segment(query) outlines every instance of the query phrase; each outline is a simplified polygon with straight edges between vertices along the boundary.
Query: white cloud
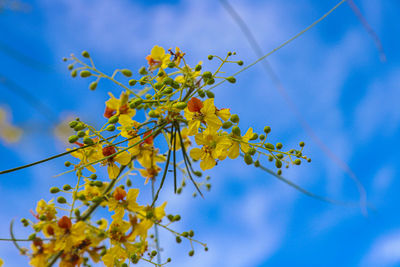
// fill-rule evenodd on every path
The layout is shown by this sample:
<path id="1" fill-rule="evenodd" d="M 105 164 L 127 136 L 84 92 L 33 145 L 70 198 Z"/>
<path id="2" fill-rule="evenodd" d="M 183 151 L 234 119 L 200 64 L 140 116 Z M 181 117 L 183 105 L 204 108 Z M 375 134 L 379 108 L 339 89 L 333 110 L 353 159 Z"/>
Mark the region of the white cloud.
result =
<path id="1" fill-rule="evenodd" d="M 399 230 L 389 233 L 377 238 L 372 245 L 365 257 L 361 263 L 361 266 L 379 266 L 379 267 L 398 266 L 400 263 L 400 231 Z"/>

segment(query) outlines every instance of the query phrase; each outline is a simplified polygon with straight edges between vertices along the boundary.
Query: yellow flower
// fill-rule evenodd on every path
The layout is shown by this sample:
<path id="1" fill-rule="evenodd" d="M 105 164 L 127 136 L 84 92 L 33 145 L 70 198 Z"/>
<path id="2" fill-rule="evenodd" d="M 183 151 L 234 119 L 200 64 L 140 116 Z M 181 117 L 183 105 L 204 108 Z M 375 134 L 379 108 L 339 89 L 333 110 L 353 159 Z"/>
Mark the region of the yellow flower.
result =
<path id="1" fill-rule="evenodd" d="M 56 237 L 55 242 L 55 250 L 59 250 L 70 251 L 72 247 L 79 245 L 82 241 L 86 239 L 85 231 L 87 227 L 86 223 L 82 221 L 79 221 L 73 225 L 71 221 L 67 216 L 63 216 L 57 223 L 58 226 L 55 230 Z"/>
<path id="2" fill-rule="evenodd" d="M 188 126 L 189 127 L 188 134 L 190 136 L 195 135 L 200 127 L 201 123 L 207 124 L 207 128 L 211 128 L 216 131 L 222 126 L 221 120 L 217 117 L 216 113 L 216 109 L 214 105 L 214 99 L 212 98 L 208 99 L 203 102 L 193 96 L 188 102 L 188 106 L 185 108 L 184 113 L 185 118 L 189 121 Z"/>
<path id="3" fill-rule="evenodd" d="M 137 204 L 136 200 L 139 193 L 139 189 L 130 189 L 127 194 L 126 191 L 120 187 L 116 187 L 116 188 L 113 194 L 113 197 L 108 200 L 107 204 L 109 208 L 109 211 L 113 211 L 119 209 L 119 208 L 126 209 L 132 212 L 136 212 L 136 211 L 140 210 L 141 207 Z"/>
<path id="4" fill-rule="evenodd" d="M 0 267 L 3 266 L 4 262 L 1 258 L 0 261 Z"/>
<path id="5" fill-rule="evenodd" d="M 128 102 L 129 98 L 127 93 L 123 92 L 122 92 L 119 99 L 115 98 L 113 94 L 109 92 L 110 98 L 110 99 L 106 101 L 106 108 L 104 113 L 104 117 L 109 118 L 110 118 L 115 115 L 125 114 L 131 117 L 135 116 L 136 112 L 134 109 L 129 108 Z"/>
<path id="6" fill-rule="evenodd" d="M 195 160 L 201 160 L 200 164 L 200 168 L 204 171 L 213 168 L 217 164 L 217 160 L 224 160 L 228 154 L 227 149 L 231 146 L 231 142 L 226 135 L 220 135 L 214 130 L 208 127 L 203 133 L 199 133 L 195 135 L 195 140 L 198 145 L 203 145 L 202 149 L 198 148 L 193 148 L 190 152 L 190 156 Z"/>
<path id="7" fill-rule="evenodd" d="M 103 158 L 101 152 L 101 145 L 99 144 L 95 144 L 97 145 L 92 146 L 82 149 L 80 149 L 71 153 L 70 153 L 73 157 L 77 158 L 81 161 L 78 165 L 86 165 L 93 162 L 97 161 Z M 86 169 L 92 172 L 96 172 L 95 168 L 91 165 L 89 165 L 85 167 Z M 78 142 L 75 143 L 81 147 L 85 145 Z M 95 143 L 99 139 L 93 139 Z M 68 152 L 72 149 L 67 149 Z"/>
<path id="8" fill-rule="evenodd" d="M 107 171 L 110 179 L 115 179 L 119 174 L 120 168 L 114 163 L 117 162 L 122 165 L 127 165 L 131 161 L 131 157 L 129 153 L 126 151 L 124 151 L 103 161 L 103 165 L 107 165 Z M 112 155 L 116 153 L 117 152 L 114 146 L 107 146 L 102 149 L 102 153 L 104 157 L 107 157 Z"/>
<path id="9" fill-rule="evenodd" d="M 118 121 L 121 125 L 122 126 L 117 128 L 121 131 L 121 136 L 125 137 L 126 138 L 130 138 L 136 135 L 138 131 L 137 129 L 139 126 L 141 124 L 136 121 L 132 120 L 130 116 L 125 114 L 121 114 Z"/>
<path id="10" fill-rule="evenodd" d="M 165 53 L 165 49 L 157 45 L 153 47 L 151 51 L 151 54 L 146 57 L 147 60 L 149 65 L 149 70 L 152 71 L 158 68 L 162 68 L 162 69 L 166 68 L 168 64 L 170 61 L 170 55 Z"/>
<path id="11" fill-rule="evenodd" d="M 134 229 L 134 233 L 133 233 L 135 236 L 140 235 L 144 240 L 147 236 L 148 230 L 153 226 L 155 222 L 160 222 L 165 215 L 165 211 L 164 210 L 167 203 L 168 202 L 164 202 L 161 206 L 154 208 L 153 208 L 149 206 L 145 207 L 142 211 L 137 213 L 139 218 L 141 219 L 140 223 L 137 224 Z"/>
<path id="12" fill-rule="evenodd" d="M 43 215 L 45 216 L 47 221 L 50 221 L 54 219 L 57 212 L 55 208 L 55 204 L 51 202 L 53 202 L 53 200 L 50 200 L 47 204 L 42 198 L 37 204 L 36 210 L 38 219 L 41 215 Z"/>
<path id="13" fill-rule="evenodd" d="M 186 65 L 182 67 L 182 69 L 183 75 L 180 75 L 175 78 L 175 81 L 180 83 L 183 84 L 183 83 L 192 84 L 196 81 L 196 78 L 200 76 L 201 72 L 202 71 L 195 71 L 187 65 Z M 202 61 L 201 60 L 198 64 L 198 65 L 202 65 Z"/>
<path id="14" fill-rule="evenodd" d="M 229 149 L 229 153 L 228 154 L 229 158 L 234 159 L 238 157 L 240 153 L 240 148 L 241 149 L 243 153 L 247 153 L 249 149 L 249 145 L 247 144 L 252 137 L 253 135 L 253 129 L 251 128 L 249 128 L 245 135 L 242 137 L 234 135 L 233 137 L 234 139 L 238 139 L 238 141 L 234 140 L 232 140 L 232 145 Z"/>

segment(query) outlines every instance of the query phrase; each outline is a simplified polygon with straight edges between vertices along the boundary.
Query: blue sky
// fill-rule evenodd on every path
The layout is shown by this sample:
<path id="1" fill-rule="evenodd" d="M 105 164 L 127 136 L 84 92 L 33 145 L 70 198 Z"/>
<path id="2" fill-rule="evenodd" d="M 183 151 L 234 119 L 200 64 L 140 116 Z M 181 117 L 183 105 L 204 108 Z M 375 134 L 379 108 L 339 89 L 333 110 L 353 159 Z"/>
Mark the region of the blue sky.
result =
<path id="1" fill-rule="evenodd" d="M 162 197 L 168 200 L 169 213 L 180 212 L 183 218 L 177 230 L 194 229 L 198 238 L 207 243 L 211 249 L 206 253 L 199 248 L 193 258 L 187 256 L 188 244 L 177 245 L 168 233 L 162 233 L 163 257 L 173 257 L 173 266 L 400 266 L 400 217 L 396 211 L 400 200 L 398 193 L 400 120 L 400 65 L 398 16 L 400 9 L 399 1 L 355 0 L 363 13 L 382 41 L 388 61 L 382 64 L 373 42 L 347 4 L 343 5 L 316 27 L 268 58 L 291 98 L 320 139 L 339 157 L 351 167 L 366 188 L 369 203 L 374 207 L 366 218 L 357 207 L 332 206 L 307 197 L 260 171 L 247 166 L 239 160 L 224 162 L 210 172 L 213 187 L 204 200 L 192 198 L 190 190 L 178 197 L 164 189 Z M 144 58 L 155 44 L 169 48 L 178 46 L 187 53 L 187 59 L 193 66 L 201 59 L 208 68 L 216 67 L 206 59 L 208 54 L 224 54 L 228 51 L 237 51 L 237 57 L 247 64 L 256 59 L 245 38 L 218 1 L 134 1 L 122 0 L 106 1 L 37 0 L 27 2 L 31 7 L 30 13 L 7 11 L 0 12 L 0 43 L 41 62 L 34 67 L 21 63 L 4 50 L 0 50 L 0 73 L 42 100 L 57 120 L 69 113 L 99 125 L 108 91 L 118 94 L 118 88 L 109 83 L 102 83 L 95 92 L 88 91 L 88 80 L 71 79 L 61 58 L 88 49 L 99 68 L 109 73 L 116 68 L 126 67 L 135 70 L 146 63 Z M 306 141 L 305 153 L 314 161 L 284 172 L 285 177 L 316 193 L 335 199 L 357 201 L 359 196 L 355 185 L 348 175 L 331 160 L 306 133 L 259 64 L 238 76 L 238 82 L 233 85 L 223 85 L 216 90 L 216 106 L 229 108 L 241 116 L 241 124 L 244 128 L 252 126 L 260 132 L 265 124 L 272 126 L 271 143 L 281 141 L 287 147 L 295 147 L 299 141 Z M 260 1 L 232 0 L 232 4 L 251 28 L 264 52 L 268 52 L 307 26 L 335 5 L 337 1 L 279 0 Z M 35 161 L 65 150 L 65 145 L 53 135 L 53 123 L 17 95 L 0 84 L 0 105 L 8 107 L 13 116 L 12 122 L 25 130 L 22 141 L 12 145 L 0 144 L 0 170 Z M 74 176 L 52 177 L 65 169 L 63 159 L 0 177 L 0 237 L 7 237 L 10 219 L 27 216 L 40 198 L 50 199 L 49 188 L 54 184 L 70 183 Z M 0 257 L 6 261 L 6 266 L 27 266 L 26 259 L 19 256 L 17 251 L 10 243 L 0 243 Z M 26 232 L 18 225 L 15 230 L 22 238 Z"/>

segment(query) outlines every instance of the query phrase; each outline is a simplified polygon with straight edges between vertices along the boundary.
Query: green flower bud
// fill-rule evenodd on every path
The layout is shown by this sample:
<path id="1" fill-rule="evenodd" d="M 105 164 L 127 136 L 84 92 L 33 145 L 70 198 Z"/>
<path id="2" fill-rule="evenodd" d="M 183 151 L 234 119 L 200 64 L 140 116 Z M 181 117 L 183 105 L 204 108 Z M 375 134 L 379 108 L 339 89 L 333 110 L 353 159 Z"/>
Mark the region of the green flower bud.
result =
<path id="1" fill-rule="evenodd" d="M 131 187 L 132 185 L 132 181 L 129 179 L 126 180 L 126 185 L 127 187 Z"/>
<path id="2" fill-rule="evenodd" d="M 63 186 L 63 190 L 67 191 L 71 190 L 72 187 L 68 184 L 66 184 Z"/>
<path id="3" fill-rule="evenodd" d="M 143 77 L 139 80 L 139 84 L 141 85 L 145 85 L 147 82 L 147 77 L 145 76 Z"/>
<path id="4" fill-rule="evenodd" d="M 202 177 L 202 172 L 200 171 L 194 171 L 193 174 L 198 177 Z"/>
<path id="5" fill-rule="evenodd" d="M 149 117 L 154 118 L 160 117 L 159 116 L 160 114 L 154 110 L 150 110 L 148 113 Z"/>
<path id="6" fill-rule="evenodd" d="M 174 90 L 170 87 L 165 88 L 162 92 L 164 93 L 162 94 L 171 94 L 173 91 Z"/>
<path id="7" fill-rule="evenodd" d="M 82 123 L 81 122 L 77 124 L 74 128 L 75 131 L 79 131 L 84 129 L 87 127 Z"/>
<path id="8" fill-rule="evenodd" d="M 36 239 L 36 233 L 32 233 L 32 234 L 28 236 L 28 240 L 32 240 Z"/>
<path id="9" fill-rule="evenodd" d="M 272 162 L 274 159 L 275 158 L 271 155 L 268 156 L 268 161 Z"/>
<path id="10" fill-rule="evenodd" d="M 47 216 L 43 214 L 39 216 L 39 220 L 43 221 L 47 219 Z"/>
<path id="11" fill-rule="evenodd" d="M 176 236 L 176 241 L 177 243 L 181 243 L 182 241 L 181 237 L 180 236 Z"/>
<path id="12" fill-rule="evenodd" d="M 173 221 L 180 221 L 181 217 L 180 215 L 176 215 L 173 217 Z"/>
<path id="13" fill-rule="evenodd" d="M 167 66 L 169 67 L 167 68 L 173 68 L 177 65 L 173 62 L 169 62 Z"/>
<path id="14" fill-rule="evenodd" d="M 189 233 L 185 231 L 185 233 L 184 231 L 181 235 L 184 237 L 188 237 L 189 235 Z"/>
<path id="15" fill-rule="evenodd" d="M 64 62 L 66 62 L 68 59 L 65 57 L 63 57 L 62 60 Z"/>
<path id="16" fill-rule="evenodd" d="M 299 143 L 300 147 L 304 147 L 305 145 L 305 143 L 303 141 Z"/>
<path id="17" fill-rule="evenodd" d="M 240 66 L 242 66 L 244 64 L 242 60 L 241 60 L 236 63 Z"/>
<path id="18" fill-rule="evenodd" d="M 206 184 L 206 187 L 209 192 L 211 188 L 211 184 Z"/>
<path id="19" fill-rule="evenodd" d="M 74 79 L 77 75 L 77 70 L 76 69 L 71 71 L 71 75 Z"/>
<path id="20" fill-rule="evenodd" d="M 186 108 L 187 104 L 186 102 L 178 102 L 173 105 L 174 107 L 182 110 Z"/>
<path id="21" fill-rule="evenodd" d="M 172 261 L 171 258 L 167 258 L 167 261 L 168 263 Z"/>
<path id="22" fill-rule="evenodd" d="M 203 73 L 202 76 L 204 79 L 211 79 L 212 77 L 212 73 L 209 71 L 207 71 Z"/>
<path id="23" fill-rule="evenodd" d="M 174 89 L 179 89 L 180 88 L 180 84 L 178 82 L 174 81 L 173 81 L 171 85 Z"/>
<path id="24" fill-rule="evenodd" d="M 57 202 L 61 204 L 63 204 L 67 203 L 66 199 L 64 197 L 60 196 L 57 198 Z"/>
<path id="25" fill-rule="evenodd" d="M 68 140 L 70 144 L 71 143 L 75 143 L 79 138 L 79 137 L 75 135 L 71 135 L 73 136 L 70 136 Z"/>
<path id="26" fill-rule="evenodd" d="M 21 222 L 25 228 L 26 227 L 29 225 L 29 221 L 28 223 L 27 219 L 23 218 L 22 217 Z"/>
<path id="27" fill-rule="evenodd" d="M 71 121 L 69 124 L 70 128 L 72 128 L 77 127 L 75 126 L 79 123 L 76 121 Z"/>
<path id="28" fill-rule="evenodd" d="M 157 255 L 157 251 L 153 250 L 151 253 L 152 258 L 153 257 Z"/>
<path id="29" fill-rule="evenodd" d="M 83 51 L 82 54 L 82 56 L 86 58 L 90 58 L 90 56 L 88 52 L 87 51 Z"/>
<path id="30" fill-rule="evenodd" d="M 283 147 L 282 143 L 277 143 L 276 146 L 277 149 L 279 150 Z"/>
<path id="31" fill-rule="evenodd" d="M 282 170 L 280 168 L 277 172 L 278 175 L 281 175 L 282 174 Z"/>
<path id="32" fill-rule="evenodd" d="M 275 166 L 278 168 L 281 168 L 282 166 L 282 161 L 281 161 L 277 159 L 275 162 Z"/>
<path id="33" fill-rule="evenodd" d="M 182 190 L 182 188 L 178 188 L 177 190 L 177 194 L 181 194 Z"/>
<path id="34" fill-rule="evenodd" d="M 54 194 L 60 192 L 60 189 L 57 187 L 51 187 L 50 189 L 50 193 Z"/>
<path id="35" fill-rule="evenodd" d="M 257 140 L 258 138 L 258 134 L 257 133 L 253 133 L 253 136 L 249 139 L 252 140 Z"/>
<path id="36" fill-rule="evenodd" d="M 159 82 L 158 82 L 154 84 L 154 88 L 157 90 L 159 90 L 163 87 L 163 83 Z"/>
<path id="37" fill-rule="evenodd" d="M 207 252 L 209 250 L 208 247 L 206 247 L 203 249 Z"/>
<path id="38" fill-rule="evenodd" d="M 256 160 L 254 163 L 255 168 L 256 167 L 260 167 L 260 163 L 259 160 Z"/>
<path id="39" fill-rule="evenodd" d="M 91 90 L 95 90 L 97 88 L 98 82 L 95 81 L 93 82 L 89 85 L 89 89 Z"/>
<path id="40" fill-rule="evenodd" d="M 227 76 L 226 80 L 231 83 L 236 83 L 236 78 L 232 76 L 228 77 Z"/>
<path id="41" fill-rule="evenodd" d="M 148 74 L 148 73 L 145 67 L 141 67 L 139 70 L 139 74 L 144 75 Z"/>
<path id="42" fill-rule="evenodd" d="M 307 161 L 308 162 L 310 163 L 311 162 L 311 158 L 308 158 Z"/>
<path id="43" fill-rule="evenodd" d="M 64 163 L 65 167 L 67 167 L 71 166 L 71 162 L 67 161 Z"/>
<path id="44" fill-rule="evenodd" d="M 107 131 L 114 131 L 116 129 L 115 125 L 111 124 L 112 125 L 108 125 L 106 128 Z"/>
<path id="45" fill-rule="evenodd" d="M 264 144 L 265 148 L 266 148 L 270 150 L 275 150 L 275 148 L 273 144 L 269 143 L 266 143 Z"/>
<path id="46" fill-rule="evenodd" d="M 202 98 L 206 97 L 205 96 L 205 92 L 204 91 L 200 89 L 199 91 L 198 89 L 198 95 Z"/>
<path id="47" fill-rule="evenodd" d="M 230 118 L 230 120 L 234 123 L 239 123 L 239 116 L 236 114 L 232 114 Z"/>
<path id="48" fill-rule="evenodd" d="M 80 76 L 83 78 L 90 77 L 91 76 L 91 72 L 86 70 L 84 70 L 80 72 Z"/>
<path id="49" fill-rule="evenodd" d="M 170 220 L 168 221 L 173 221 L 174 216 L 172 214 L 168 214 L 170 215 L 167 215 L 167 218 Z"/>
<path id="50" fill-rule="evenodd" d="M 265 126 L 264 128 L 264 132 L 267 134 L 271 132 L 271 128 L 269 126 Z"/>
<path id="51" fill-rule="evenodd" d="M 192 237 L 194 236 L 194 231 L 192 230 L 189 231 L 189 236 Z"/>
<path id="52" fill-rule="evenodd" d="M 222 126 L 223 129 L 228 129 L 233 125 L 232 122 L 228 121 L 227 121 L 223 123 Z"/>
<path id="53" fill-rule="evenodd" d="M 132 79 L 130 80 L 128 81 L 130 82 L 128 82 L 130 86 L 134 86 L 137 82 L 136 80 Z"/>
<path id="54" fill-rule="evenodd" d="M 89 178 L 93 180 L 96 180 L 97 179 L 97 175 L 94 173 L 90 175 Z"/>
<path id="55" fill-rule="evenodd" d="M 132 71 L 128 69 L 122 69 L 121 72 L 124 76 L 129 77 L 133 76 L 132 75 Z"/>
<path id="56" fill-rule="evenodd" d="M 300 165 L 301 164 L 301 160 L 299 159 L 295 159 L 294 162 L 295 165 Z"/>
<path id="57" fill-rule="evenodd" d="M 214 98 L 215 96 L 215 94 L 214 93 L 210 91 L 206 91 L 206 94 L 208 98 Z"/>
<path id="58" fill-rule="evenodd" d="M 208 60 L 212 60 L 213 58 L 213 56 L 212 55 L 208 55 Z"/>
<path id="59" fill-rule="evenodd" d="M 194 250 L 190 250 L 192 251 L 189 251 L 188 255 L 191 256 L 195 255 L 194 254 Z"/>
<path id="60" fill-rule="evenodd" d="M 252 156 L 255 155 L 256 151 L 257 150 L 253 147 L 251 147 L 249 148 L 247 153 Z"/>
<path id="61" fill-rule="evenodd" d="M 77 218 L 81 217 L 80 216 L 80 210 L 78 209 L 74 209 L 74 213 Z"/>
<path id="62" fill-rule="evenodd" d="M 163 83 L 168 85 L 172 85 L 174 81 L 171 77 L 166 77 L 163 79 Z"/>
<path id="63" fill-rule="evenodd" d="M 229 56 L 227 57 L 232 56 L 232 52 L 228 52 L 227 54 Z"/>
<path id="64" fill-rule="evenodd" d="M 74 64 L 69 64 L 67 68 L 69 69 L 67 70 L 72 70 L 74 68 Z"/>
<path id="65" fill-rule="evenodd" d="M 103 197 L 97 196 L 98 197 L 94 197 L 92 200 L 92 202 L 98 204 L 102 202 L 104 200 Z"/>
<path id="66" fill-rule="evenodd" d="M 202 69 L 202 65 L 198 64 L 197 66 L 196 64 L 195 70 L 196 72 L 201 70 Z"/>
<path id="67" fill-rule="evenodd" d="M 253 160 L 250 154 L 245 154 L 244 156 L 244 160 L 247 165 L 249 165 L 253 163 Z"/>
<path id="68" fill-rule="evenodd" d="M 103 182 L 101 181 L 95 181 L 94 184 L 94 186 L 98 187 L 102 187 L 103 186 Z"/>
<path id="69" fill-rule="evenodd" d="M 259 137 L 261 141 L 265 140 L 265 135 L 263 134 L 262 133 Z"/>
<path id="70" fill-rule="evenodd" d="M 83 143 L 87 145 L 93 145 L 94 143 L 94 141 L 90 138 L 88 137 L 84 137 L 83 139 Z"/>
<path id="71" fill-rule="evenodd" d="M 237 126 L 233 126 L 232 129 L 232 133 L 237 136 L 241 136 L 241 131 L 239 127 Z"/>
<path id="72" fill-rule="evenodd" d="M 108 123 L 112 124 L 116 124 L 118 122 L 119 118 L 118 116 L 112 116 L 108 121 Z"/>
<path id="73" fill-rule="evenodd" d="M 77 136 L 81 138 L 85 136 L 87 134 L 83 131 L 79 131 L 78 133 L 77 131 Z"/>
<path id="74" fill-rule="evenodd" d="M 215 83 L 215 79 L 213 78 L 207 80 L 207 85 L 211 85 Z"/>

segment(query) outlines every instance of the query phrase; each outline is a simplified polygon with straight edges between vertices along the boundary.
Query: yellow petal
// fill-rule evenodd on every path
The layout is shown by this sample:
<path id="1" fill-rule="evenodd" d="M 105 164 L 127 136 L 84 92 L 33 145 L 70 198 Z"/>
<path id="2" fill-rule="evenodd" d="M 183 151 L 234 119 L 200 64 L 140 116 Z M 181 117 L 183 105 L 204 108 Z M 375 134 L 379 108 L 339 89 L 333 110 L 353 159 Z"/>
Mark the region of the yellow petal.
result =
<path id="1" fill-rule="evenodd" d="M 115 156 L 115 161 L 116 161 L 122 165 L 126 165 L 130 163 L 131 157 L 129 153 L 125 151 L 124 151 L 119 154 Z"/>
<path id="2" fill-rule="evenodd" d="M 119 172 L 119 167 L 114 163 L 110 163 L 112 164 L 109 164 L 107 168 L 108 174 L 110 179 L 114 179 L 118 176 Z"/>
<path id="3" fill-rule="evenodd" d="M 202 149 L 198 148 L 193 148 L 190 152 L 191 159 L 192 157 L 195 160 L 200 160 L 202 158 L 203 154 L 204 153 Z"/>
<path id="4" fill-rule="evenodd" d="M 188 124 L 189 129 L 188 131 L 188 135 L 191 136 L 195 135 L 197 133 L 201 123 L 199 120 L 193 120 L 189 121 L 189 126 Z"/>
<path id="5" fill-rule="evenodd" d="M 216 164 L 215 158 L 214 160 L 208 153 L 205 158 L 201 161 L 200 166 L 200 167 L 203 171 L 213 168 Z"/>
<path id="6" fill-rule="evenodd" d="M 222 109 L 218 111 L 217 112 L 217 116 L 218 116 L 225 121 L 227 121 L 230 117 L 231 116 L 230 111 L 229 109 L 225 108 L 226 109 Z"/>
<path id="7" fill-rule="evenodd" d="M 239 151 L 239 144 L 238 142 L 234 142 L 229 150 L 228 157 L 232 159 L 236 159 L 239 155 L 240 154 Z"/>
<path id="8" fill-rule="evenodd" d="M 205 115 L 207 116 L 210 115 L 215 115 L 216 109 L 214 105 L 214 98 L 209 98 L 203 102 L 204 106 L 201 108 L 201 112 Z"/>

